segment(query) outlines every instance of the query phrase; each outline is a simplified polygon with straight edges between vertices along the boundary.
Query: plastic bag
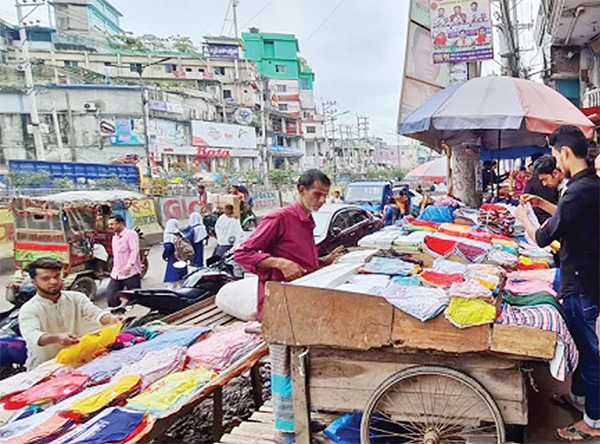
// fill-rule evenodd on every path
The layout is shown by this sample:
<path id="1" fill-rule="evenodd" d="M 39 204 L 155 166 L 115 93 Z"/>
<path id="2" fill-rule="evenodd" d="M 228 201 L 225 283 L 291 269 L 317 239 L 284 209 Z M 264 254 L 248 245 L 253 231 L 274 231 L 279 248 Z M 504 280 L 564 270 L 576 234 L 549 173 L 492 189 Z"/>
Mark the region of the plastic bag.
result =
<path id="1" fill-rule="evenodd" d="M 360 444 L 360 425 L 362 418 L 362 413 L 355 413 L 351 414 L 345 414 L 333 421 L 324 431 L 325 436 L 337 444 Z"/>
<path id="2" fill-rule="evenodd" d="M 215 299 L 216 306 L 227 314 L 243 321 L 252 321 L 257 319 L 258 289 L 258 276 L 251 276 L 241 280 L 229 283 L 223 286 L 218 292 Z"/>
<path id="3" fill-rule="evenodd" d="M 119 323 L 102 328 L 97 332 L 83 335 L 78 343 L 70 347 L 64 349 L 59 352 L 56 358 L 56 362 L 72 367 L 76 367 L 90 361 L 96 357 L 99 353 L 103 351 L 114 343 L 121 329 L 122 325 Z"/>

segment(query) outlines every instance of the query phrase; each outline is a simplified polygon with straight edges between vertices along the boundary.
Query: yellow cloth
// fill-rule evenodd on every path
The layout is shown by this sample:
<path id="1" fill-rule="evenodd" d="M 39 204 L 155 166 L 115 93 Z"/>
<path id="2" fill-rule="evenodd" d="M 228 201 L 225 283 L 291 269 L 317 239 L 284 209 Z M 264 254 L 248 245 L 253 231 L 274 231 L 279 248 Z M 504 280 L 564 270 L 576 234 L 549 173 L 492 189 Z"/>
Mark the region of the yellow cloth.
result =
<path id="1" fill-rule="evenodd" d="M 494 322 L 497 314 L 496 307 L 486 302 L 477 299 L 463 298 L 458 297 L 451 299 L 449 304 L 445 311 L 445 317 L 454 325 L 459 328 L 462 328 L 490 323 Z"/>
<path id="2" fill-rule="evenodd" d="M 56 361 L 60 364 L 67 365 L 71 367 L 76 367 L 93 359 L 100 352 L 104 350 L 115 342 L 116 338 L 123 326 L 119 323 L 102 328 L 99 332 L 86 334 L 80 338 L 79 343 L 60 351 L 56 357 Z"/>
<path id="3" fill-rule="evenodd" d="M 213 370 L 199 369 L 173 373 L 167 376 L 154 383 L 143 393 L 130 399 L 128 405 L 129 407 L 157 412 L 164 412 L 169 410 L 181 400 L 193 395 L 196 391 L 217 375 Z"/>
<path id="4" fill-rule="evenodd" d="M 97 412 L 107 406 L 111 404 L 114 400 L 122 397 L 135 389 L 138 385 L 141 379 L 139 375 L 129 375 L 120 379 L 115 383 L 103 390 L 95 394 L 85 398 L 80 399 L 74 402 L 69 409 L 71 412 L 85 416 L 87 416 Z"/>

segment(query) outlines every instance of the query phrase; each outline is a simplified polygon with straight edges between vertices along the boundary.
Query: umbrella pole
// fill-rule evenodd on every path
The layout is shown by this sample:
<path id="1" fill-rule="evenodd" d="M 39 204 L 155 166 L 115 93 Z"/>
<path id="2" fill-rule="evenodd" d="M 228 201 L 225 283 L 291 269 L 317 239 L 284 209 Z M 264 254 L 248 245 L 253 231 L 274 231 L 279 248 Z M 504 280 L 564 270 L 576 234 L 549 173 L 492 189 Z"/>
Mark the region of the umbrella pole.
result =
<path id="1" fill-rule="evenodd" d="M 500 171 L 501 151 L 501 130 L 499 130 L 498 133 L 498 163 L 497 168 L 498 166 L 497 179 L 497 185 L 496 196 L 498 201 L 499 201 L 500 191 Z"/>

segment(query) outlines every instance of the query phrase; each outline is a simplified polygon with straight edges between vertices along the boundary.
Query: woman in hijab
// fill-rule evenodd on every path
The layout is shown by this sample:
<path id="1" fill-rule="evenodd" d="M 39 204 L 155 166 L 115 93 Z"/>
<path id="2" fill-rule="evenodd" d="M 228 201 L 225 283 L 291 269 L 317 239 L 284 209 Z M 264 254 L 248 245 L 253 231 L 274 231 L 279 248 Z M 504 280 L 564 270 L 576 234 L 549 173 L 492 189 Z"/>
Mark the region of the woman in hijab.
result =
<path id="1" fill-rule="evenodd" d="M 189 222 L 189 226 L 184 231 L 184 233 L 192 245 L 194 250 L 194 255 L 191 261 L 191 265 L 197 267 L 203 267 L 204 265 L 203 257 L 204 245 L 204 241 L 207 236 L 207 231 L 205 226 L 202 221 L 201 213 L 195 212 L 190 215 Z"/>
<path id="2" fill-rule="evenodd" d="M 163 236 L 163 245 L 164 249 L 162 257 L 167 263 L 164 281 L 166 283 L 173 283 L 179 281 L 182 276 L 186 274 L 186 268 L 182 269 L 177 268 L 173 265 L 177 262 L 175 255 L 175 247 L 176 237 L 181 234 L 179 230 L 179 222 L 175 219 L 169 219 L 166 224 Z"/>

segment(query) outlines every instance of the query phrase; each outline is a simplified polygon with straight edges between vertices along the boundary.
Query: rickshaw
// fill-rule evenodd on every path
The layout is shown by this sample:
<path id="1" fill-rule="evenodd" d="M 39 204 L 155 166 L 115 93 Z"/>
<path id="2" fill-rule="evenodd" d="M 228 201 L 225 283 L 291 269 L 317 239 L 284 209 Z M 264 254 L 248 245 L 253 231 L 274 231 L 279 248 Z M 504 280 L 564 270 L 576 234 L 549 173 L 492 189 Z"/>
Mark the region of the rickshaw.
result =
<path id="1" fill-rule="evenodd" d="M 64 263 L 64 277 L 65 289 L 82 292 L 93 300 L 97 290 L 97 281 L 109 276 L 112 266 L 112 234 L 108 229 L 108 218 L 114 214 L 121 214 L 129 221 L 127 210 L 136 199 L 146 198 L 143 195 L 128 191 L 113 190 L 109 191 L 76 191 L 36 197 L 23 196 L 14 198 L 11 204 L 14 223 L 14 260 L 16 270 L 8 285 L 7 298 L 18 293 L 19 288 L 25 278 L 27 265 L 40 257 L 52 257 Z M 142 277 L 147 271 L 149 246 L 142 245 L 143 234 L 137 229 L 140 240 L 140 257 L 142 264 Z"/>

